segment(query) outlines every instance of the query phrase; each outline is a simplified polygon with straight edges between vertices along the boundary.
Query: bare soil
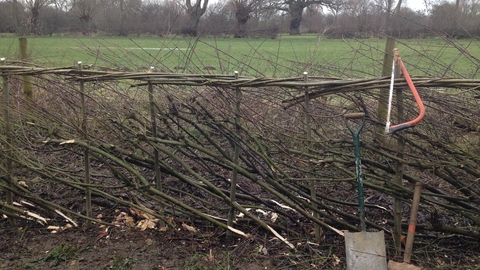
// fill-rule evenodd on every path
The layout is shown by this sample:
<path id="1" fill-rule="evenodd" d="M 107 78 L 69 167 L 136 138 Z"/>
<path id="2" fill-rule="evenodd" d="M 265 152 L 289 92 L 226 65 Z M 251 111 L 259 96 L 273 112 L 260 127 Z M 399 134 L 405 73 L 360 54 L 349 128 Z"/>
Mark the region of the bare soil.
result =
<path id="1" fill-rule="evenodd" d="M 161 231 L 157 229 L 147 229 L 143 231 L 139 228 L 121 225 L 110 227 L 94 224 L 87 228 L 83 226 L 61 230 L 54 233 L 45 227 L 30 221 L 20 221 L 13 227 L 5 218 L 0 223 L 0 270 L 21 269 L 138 269 L 245 269 L 249 270 L 272 269 L 346 269 L 343 239 L 327 232 L 320 244 L 299 239 L 295 244 L 296 250 L 290 250 L 282 243 L 268 234 L 262 234 L 260 230 L 252 233 L 257 236 L 248 239 L 236 237 L 227 238 L 222 230 L 205 227 L 194 233 L 182 227 Z M 478 243 L 453 236 L 429 239 L 423 235 L 418 241 L 412 264 L 421 266 L 425 269 L 480 269 L 480 254 L 478 250 Z M 390 259 L 394 259 L 391 240 L 387 237 L 387 247 Z M 258 235 L 264 235 L 263 239 Z"/>
<path id="2" fill-rule="evenodd" d="M 236 237 L 227 238 L 222 230 L 211 228 L 201 228 L 198 233 L 193 233 L 181 227 L 161 232 L 157 229 L 147 229 L 143 231 L 139 228 L 123 226 L 105 227 L 95 223 L 89 227 L 68 228 L 54 233 L 49 229 L 36 223 L 20 221 L 13 227 L 4 218 L 0 224 L 0 269 L 141 269 L 315 269 L 343 269 L 343 243 L 339 237 L 329 237 L 329 242 L 319 246 L 314 243 L 298 243 L 296 252 L 289 251 L 283 243 L 266 234 L 264 239 L 254 238 L 248 239 Z"/>

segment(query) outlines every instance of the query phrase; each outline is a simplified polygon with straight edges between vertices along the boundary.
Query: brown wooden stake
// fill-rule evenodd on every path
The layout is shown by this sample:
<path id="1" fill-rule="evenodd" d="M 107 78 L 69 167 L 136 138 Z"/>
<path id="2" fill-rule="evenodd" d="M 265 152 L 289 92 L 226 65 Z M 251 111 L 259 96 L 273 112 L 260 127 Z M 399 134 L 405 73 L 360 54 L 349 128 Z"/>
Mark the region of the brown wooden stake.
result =
<path id="1" fill-rule="evenodd" d="M 401 255 L 401 241 L 400 241 L 402 233 L 401 223 L 403 215 L 402 206 L 403 200 L 395 197 L 394 204 L 394 236 L 395 244 L 397 255 Z M 397 119 L 398 123 L 402 123 L 405 121 L 404 112 L 404 104 L 403 89 L 399 88 L 396 88 L 397 108 Z M 395 166 L 395 184 L 402 186 L 404 168 L 403 167 L 403 163 L 399 161 L 396 161 Z M 397 137 L 397 156 L 401 161 L 404 156 L 405 142 L 405 138 L 402 134 Z M 400 78 L 401 72 L 400 66 L 397 61 L 395 64 L 395 78 Z M 398 53 L 398 49 L 393 49 L 394 56 Z"/>
<path id="2" fill-rule="evenodd" d="M 395 47 L 395 39 L 388 37 L 386 41 L 382 72 L 382 76 L 386 77 L 391 75 L 392 69 L 393 57 L 392 53 Z M 389 91 L 380 90 L 380 96 L 378 102 L 377 115 L 378 119 L 387 119 L 387 114 L 388 108 L 387 108 L 389 97 Z M 383 135 L 384 131 L 382 127 L 378 124 L 376 132 L 376 138 L 383 147 L 386 142 L 386 137 Z"/>
<path id="3" fill-rule="evenodd" d="M 311 144 L 312 140 L 311 115 L 311 107 L 310 102 L 309 91 L 308 87 L 305 87 L 305 122 L 306 132 L 307 144 L 309 145 L 308 149 L 310 149 Z M 315 209 L 316 207 L 316 185 L 315 180 L 309 180 L 310 189 L 310 193 L 312 200 L 312 204 Z M 320 234 L 321 236 L 320 226 L 316 223 L 314 229 L 315 237 L 316 241 L 320 241 Z M 308 73 L 304 71 L 304 82 L 306 83 L 308 80 Z M 310 173 L 311 169 L 310 163 L 308 163 L 308 170 Z M 314 212 L 314 217 L 319 218 L 318 213 Z"/>
<path id="4" fill-rule="evenodd" d="M 157 128 L 155 112 L 155 105 L 153 93 L 153 85 L 151 81 L 148 81 L 148 90 L 149 96 L 150 110 L 152 127 L 152 135 L 155 139 L 157 136 Z M 154 148 L 154 165 L 155 177 L 156 189 L 163 193 L 163 188 L 161 178 L 161 173 L 159 161 L 159 153 L 158 149 Z M 164 219 L 160 219 L 159 222 L 160 227 L 165 227 L 165 223 Z M 162 205 L 160 205 L 159 210 L 163 217 L 164 210 Z M 149 72 L 153 72 L 154 68 L 155 67 L 151 67 Z"/>
<path id="5" fill-rule="evenodd" d="M 23 92 L 26 97 L 31 99 L 33 97 L 33 93 L 31 80 L 31 76 L 27 75 L 23 75 L 22 78 L 22 84 Z M 28 59 L 28 47 L 27 38 L 25 37 L 21 37 L 20 36 L 19 41 L 20 60 L 25 61 L 29 60 Z"/>
<path id="6" fill-rule="evenodd" d="M 233 226 L 235 208 L 233 205 L 235 203 L 236 191 L 236 187 L 238 175 L 238 171 L 235 167 L 232 172 L 232 175 L 230 191 L 230 201 L 232 205 L 229 212 L 228 214 L 227 225 L 231 227 Z M 241 131 L 240 124 L 240 113 L 241 97 L 242 95 L 240 87 L 236 87 L 235 110 L 235 121 L 236 127 L 235 129 L 238 135 Z M 239 152 L 240 150 L 238 145 L 236 142 L 234 149 L 234 155 L 233 160 L 234 164 L 238 166 L 239 162 Z M 235 71 L 235 79 L 239 79 L 239 75 L 237 71 Z M 232 234 L 230 230 L 227 231 L 227 236 L 231 236 Z"/>
<path id="7" fill-rule="evenodd" d="M 91 190 L 89 186 L 91 184 L 90 167 L 89 150 L 85 148 L 84 153 L 84 181 L 87 186 L 85 188 L 86 204 L 86 216 L 90 218 L 92 217 L 92 209 Z M 88 142 L 87 119 L 86 109 L 85 94 L 85 88 L 84 81 L 80 80 L 81 109 L 82 117 L 81 127 L 82 131 L 82 139 L 86 142 Z M 78 69 L 83 70 L 82 62 L 78 61 Z M 87 220 L 85 225 L 90 226 L 91 225 L 91 221 Z"/>
<path id="8" fill-rule="evenodd" d="M 404 258 L 404 262 L 406 263 L 410 263 L 411 257 L 412 256 L 413 244 L 414 237 L 417 221 L 419 207 L 420 197 L 421 197 L 422 185 L 421 183 L 417 182 L 415 185 L 414 194 L 411 211 L 406 242 L 405 249 Z"/>
<path id="9" fill-rule="evenodd" d="M 4 129 L 5 139 L 6 137 L 5 152 L 6 154 L 4 158 L 5 162 L 6 170 L 6 177 L 11 184 L 13 184 L 15 180 L 12 176 L 13 167 L 12 154 L 12 144 L 11 125 L 10 120 L 9 97 L 9 87 L 8 80 L 9 80 L 8 76 L 2 75 L 3 83 L 3 98 L 4 104 L 3 104 L 5 124 Z M 13 194 L 10 190 L 6 190 L 6 200 L 8 205 L 13 205 Z M 5 58 L 1 58 L 0 63 L 2 66 L 6 64 Z M 9 219 L 11 225 L 15 224 L 15 219 Z"/>

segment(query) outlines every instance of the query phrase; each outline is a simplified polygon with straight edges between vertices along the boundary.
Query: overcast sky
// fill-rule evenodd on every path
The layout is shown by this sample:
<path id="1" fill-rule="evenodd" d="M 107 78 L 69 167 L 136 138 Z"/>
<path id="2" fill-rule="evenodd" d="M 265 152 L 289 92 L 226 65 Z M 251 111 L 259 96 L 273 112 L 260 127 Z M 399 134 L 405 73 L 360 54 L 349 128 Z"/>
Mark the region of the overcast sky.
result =
<path id="1" fill-rule="evenodd" d="M 406 5 L 411 8 L 411 9 L 415 11 L 419 10 L 424 9 L 423 1 L 415 0 L 408 0 L 407 2 L 406 0 Z"/>

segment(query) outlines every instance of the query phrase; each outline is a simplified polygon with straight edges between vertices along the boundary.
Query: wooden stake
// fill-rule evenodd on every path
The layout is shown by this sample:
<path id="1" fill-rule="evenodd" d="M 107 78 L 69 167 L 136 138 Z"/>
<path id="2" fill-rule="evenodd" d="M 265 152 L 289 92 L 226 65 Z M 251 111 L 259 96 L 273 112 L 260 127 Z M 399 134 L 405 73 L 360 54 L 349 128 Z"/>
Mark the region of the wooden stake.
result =
<path id="1" fill-rule="evenodd" d="M 309 91 L 308 87 L 305 87 L 305 119 L 306 137 L 309 150 L 312 140 L 311 116 L 311 111 L 310 102 Z M 316 185 L 315 180 L 309 180 L 310 189 L 310 193 L 312 200 L 312 206 L 316 209 Z M 315 224 L 314 230 L 316 242 L 320 241 L 321 232 L 320 231 L 320 226 L 317 224 Z M 304 71 L 304 82 L 307 83 L 308 79 L 308 73 Z M 319 217 L 318 213 L 314 212 L 313 216 L 318 219 Z M 308 170 L 310 173 L 311 169 L 310 163 L 308 166 Z"/>
<path id="2" fill-rule="evenodd" d="M 227 224 L 229 227 L 233 227 L 234 214 L 235 210 L 233 205 L 235 201 L 236 193 L 236 187 L 238 175 L 238 170 L 235 168 L 233 168 L 232 175 L 230 191 L 230 201 L 232 205 L 228 214 Z M 242 95 L 240 87 L 236 87 L 235 108 L 235 122 L 236 126 L 235 131 L 236 129 L 237 134 L 241 132 L 240 125 L 240 115 L 241 95 Z M 240 150 L 238 145 L 236 142 L 234 149 L 234 155 L 233 160 L 234 164 L 238 166 L 239 162 L 239 152 Z M 239 77 L 238 71 L 234 72 L 235 79 L 238 79 Z M 227 230 L 227 236 L 231 236 L 231 232 Z"/>
<path id="3" fill-rule="evenodd" d="M 383 63 L 382 76 L 390 76 L 392 71 L 393 56 L 391 52 L 393 52 L 395 45 L 395 39 L 388 37 L 385 46 L 385 50 Z M 388 110 L 387 106 L 388 104 L 389 95 L 388 91 L 380 90 L 380 96 L 378 102 L 377 115 L 378 119 L 386 119 Z M 382 126 L 377 126 L 376 138 L 383 147 L 386 142 L 386 137 L 382 135 L 384 132 Z"/>
<path id="4" fill-rule="evenodd" d="M 402 206 L 403 200 L 395 197 L 394 204 L 394 239 L 397 255 L 400 255 L 401 251 L 401 241 L 400 241 L 402 233 L 401 222 L 403 214 L 402 210 Z M 400 88 L 395 88 L 396 95 L 397 101 L 397 123 L 404 123 L 404 103 L 403 90 Z M 403 176 L 403 163 L 399 161 L 396 161 L 395 166 L 395 184 L 402 186 Z M 402 160 L 404 156 L 405 141 L 405 137 L 402 135 L 398 135 L 397 140 L 397 157 Z M 395 64 L 395 72 L 394 77 L 399 78 L 401 74 L 401 70 L 400 66 L 397 61 Z"/>
<path id="5" fill-rule="evenodd" d="M 31 80 L 31 76 L 27 75 L 23 75 L 25 76 L 22 76 L 22 84 L 23 92 L 26 97 L 31 99 L 33 97 L 33 93 Z M 25 61 L 29 60 L 28 59 L 28 47 L 27 38 L 25 37 L 21 37 L 20 36 L 19 41 L 20 60 Z"/>
<path id="6" fill-rule="evenodd" d="M 422 185 L 421 183 L 417 182 L 415 185 L 414 194 L 411 211 L 406 242 L 405 249 L 404 258 L 404 262 L 409 264 L 411 259 L 413 247 L 414 234 L 416 228 L 419 207 L 420 197 L 421 197 Z"/>
<path id="7" fill-rule="evenodd" d="M 152 135 L 155 139 L 157 136 L 157 128 L 155 112 L 155 105 L 153 93 L 153 85 L 151 81 L 148 81 L 148 88 L 150 108 L 151 119 L 152 127 L 151 126 L 152 131 Z M 155 177 L 156 189 L 163 193 L 163 188 L 161 180 L 161 173 L 159 161 L 159 153 L 158 149 L 154 148 L 154 165 Z M 165 222 L 163 217 L 159 222 L 160 227 L 165 227 Z M 164 212 L 163 205 L 160 205 L 159 210 L 161 212 L 162 218 Z M 154 72 L 154 67 L 150 67 L 150 72 Z"/>
<path id="8" fill-rule="evenodd" d="M 12 154 L 12 144 L 11 125 L 10 120 L 9 97 L 9 88 L 8 79 L 9 79 L 6 75 L 2 75 L 3 83 L 3 98 L 4 104 L 3 104 L 5 124 L 4 129 L 5 139 L 6 137 L 5 154 L 6 176 L 10 184 L 12 184 L 14 180 L 12 176 L 13 167 Z M 10 190 L 6 190 L 6 199 L 9 206 L 13 205 L 13 194 Z M 15 225 L 15 219 L 9 219 L 11 226 Z M 0 63 L 5 66 L 5 58 L 1 58 Z"/>
<path id="9" fill-rule="evenodd" d="M 91 184 L 90 171 L 90 167 L 89 150 L 85 148 L 84 153 L 84 181 L 86 185 L 85 189 L 86 203 L 86 216 L 90 218 L 92 217 L 92 210 L 91 191 L 90 187 L 87 185 Z M 88 142 L 87 119 L 86 109 L 85 94 L 85 90 L 84 81 L 80 80 L 81 107 L 82 119 L 81 125 L 82 133 L 82 138 L 86 142 Z M 83 70 L 82 62 L 80 61 L 76 64 L 78 64 L 78 69 Z M 92 221 L 88 220 L 86 222 L 86 226 L 90 226 Z"/>

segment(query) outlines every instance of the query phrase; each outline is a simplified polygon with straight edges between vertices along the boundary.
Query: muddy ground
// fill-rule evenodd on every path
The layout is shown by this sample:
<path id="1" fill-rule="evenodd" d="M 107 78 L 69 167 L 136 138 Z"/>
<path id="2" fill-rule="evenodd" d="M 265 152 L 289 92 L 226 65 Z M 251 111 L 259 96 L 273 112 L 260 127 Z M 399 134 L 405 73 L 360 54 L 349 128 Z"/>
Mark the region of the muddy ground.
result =
<path id="1" fill-rule="evenodd" d="M 249 270 L 272 269 L 346 269 L 343 238 L 326 232 L 320 244 L 299 239 L 290 239 L 296 246 L 295 250 L 288 249 L 285 244 L 260 230 L 252 232 L 253 237 L 249 239 L 235 236 L 228 239 L 222 229 L 210 227 L 196 228 L 197 232 L 192 232 L 190 227 L 179 226 L 182 220 L 178 220 L 176 228 L 160 229 L 147 229 L 143 231 L 139 228 L 120 224 L 111 227 L 94 224 L 87 228 L 83 225 L 56 231 L 31 221 L 20 221 L 13 227 L 5 218 L 0 221 L 0 269 L 142 269 L 245 269 Z M 412 262 L 427 269 L 480 269 L 480 254 L 477 242 L 455 236 L 446 236 L 442 238 L 430 238 L 421 234 Z M 391 242 L 388 237 L 387 244 L 389 258 L 394 258 Z"/>
<path id="2" fill-rule="evenodd" d="M 255 232 L 256 237 L 248 239 L 235 236 L 228 239 L 222 229 L 211 228 L 201 228 L 196 232 L 192 232 L 180 226 L 166 230 L 150 229 L 143 231 L 139 228 L 122 225 L 114 227 L 105 227 L 95 223 L 88 228 L 81 226 L 74 228 L 68 228 L 52 233 L 53 230 L 31 222 L 19 222 L 14 228 L 4 218 L 1 222 L 0 245 L 0 269 L 193 269 L 340 269 L 344 268 L 344 248 L 341 239 L 333 235 L 321 245 L 300 241 L 296 242 L 297 250 L 290 250 L 282 243 L 268 234 L 260 238 L 261 233 Z"/>

